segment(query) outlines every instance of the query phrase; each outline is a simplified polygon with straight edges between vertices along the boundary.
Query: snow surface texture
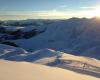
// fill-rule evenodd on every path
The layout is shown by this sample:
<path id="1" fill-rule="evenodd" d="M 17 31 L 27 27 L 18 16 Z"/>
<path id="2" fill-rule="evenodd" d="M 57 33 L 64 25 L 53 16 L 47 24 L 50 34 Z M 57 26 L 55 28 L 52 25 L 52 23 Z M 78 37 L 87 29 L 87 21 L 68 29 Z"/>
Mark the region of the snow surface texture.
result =
<path id="1" fill-rule="evenodd" d="M 62 69 L 58 68 L 54 68 L 41 65 L 35 64 L 24 62 L 13 62 L 0 60 L 0 80 L 99 80 L 100 78 L 98 78 L 90 76 L 77 73 L 76 73 L 72 71 Z"/>
<path id="2" fill-rule="evenodd" d="M 9 46 L 8 45 L 0 44 L 0 49 L 2 52 L 0 54 L 0 59 L 2 59 L 14 61 L 25 61 L 34 63 L 46 65 L 55 67 L 59 67 L 64 69 L 68 69 L 76 72 L 82 73 L 84 70 L 84 74 L 87 74 L 92 76 L 99 77 L 100 79 L 100 61 L 92 58 L 84 57 L 80 56 L 76 56 L 66 53 L 62 52 L 49 49 L 45 48 L 47 49 L 36 50 L 38 51 L 32 52 L 28 52 L 22 49 Z"/>

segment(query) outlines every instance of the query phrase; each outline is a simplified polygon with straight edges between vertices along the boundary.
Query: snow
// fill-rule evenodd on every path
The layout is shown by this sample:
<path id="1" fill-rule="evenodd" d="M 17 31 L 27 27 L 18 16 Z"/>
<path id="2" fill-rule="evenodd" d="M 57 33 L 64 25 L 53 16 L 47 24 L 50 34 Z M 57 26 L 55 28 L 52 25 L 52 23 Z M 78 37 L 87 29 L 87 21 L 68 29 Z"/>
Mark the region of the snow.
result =
<path id="1" fill-rule="evenodd" d="M 0 45 L 0 58 L 3 59 L 7 59 L 11 57 L 18 56 L 16 55 L 25 54 L 23 55 L 27 54 L 26 55 L 30 52 L 28 52 L 25 50 L 21 48 L 17 48 L 12 46 L 1 44 Z"/>
<path id="2" fill-rule="evenodd" d="M 44 25 L 40 26 L 40 28 L 45 27 L 46 29 L 46 31 L 36 36 L 29 39 L 21 39 L 13 41 L 14 42 L 18 45 L 26 50 L 30 51 L 34 51 L 47 48 L 53 49 L 55 50 L 67 52 L 78 55 L 81 55 L 94 58 L 99 59 L 100 59 L 100 53 L 99 55 L 100 49 L 98 49 L 96 48 L 100 46 L 99 42 L 100 44 L 99 38 L 100 40 L 100 26 L 99 28 L 100 23 L 99 23 L 100 21 L 97 20 L 97 21 L 93 19 L 89 19 L 81 18 L 83 19 L 74 18 L 70 18 L 72 19 L 65 20 L 61 20 L 55 21 L 47 25 Z M 95 46 L 95 51 L 93 52 L 92 50 L 92 53 L 95 55 L 91 55 L 91 49 L 93 49 Z M 84 55 L 84 53 L 87 54 L 87 55 Z M 90 55 L 88 55 L 89 53 Z M 27 44 L 24 44 L 25 43 Z"/>
<path id="3" fill-rule="evenodd" d="M 15 47 L 7 45 L 1 44 L 0 45 L 0 60 L 1 58 L 0 62 L 0 80 L 99 80 L 100 78 L 100 53 L 99 55 L 100 49 L 100 19 L 98 19 L 94 18 L 90 19 L 81 18 L 83 19 L 74 18 L 70 18 L 72 19 L 64 20 L 54 20 L 50 21 L 46 20 L 32 20 L 12 21 L 8 21 L 4 23 L 8 26 L 2 26 L 5 27 L 7 31 L 16 31 L 20 29 L 23 33 L 26 32 L 26 33 L 31 31 L 36 28 L 38 34 L 33 37 L 27 39 L 23 39 L 23 36 L 21 39 L 13 40 L 6 40 L 12 42 L 13 42 L 19 46 L 21 47 Z M 8 38 L 12 37 L 9 34 L 0 32 L 0 36 L 4 38 L 7 36 L 7 38 Z M 21 26 L 12 26 L 9 24 L 13 24 L 17 22 L 19 22 Z M 11 61 L 6 61 L 6 60 L 10 60 Z"/>
<path id="4" fill-rule="evenodd" d="M 7 45 L 1 44 L 0 45 L 0 54 L 1 54 L 13 51 L 13 50 L 17 48 Z"/>
<path id="5" fill-rule="evenodd" d="M 74 62 L 74 61 L 78 61 L 79 63 L 82 62 L 80 63 L 85 63 L 96 66 L 96 67 L 100 67 L 100 61 L 93 58 L 85 57 L 81 56 L 77 56 L 62 52 L 53 50 L 52 49 L 48 49 L 48 48 L 35 51 L 36 52 L 28 52 L 25 50 L 21 48 L 18 48 L 2 44 L 0 44 L 0 52 L 1 50 L 0 58 L 3 59 L 11 60 L 18 61 L 25 61 L 38 63 L 43 64 L 47 64 L 52 63 L 58 60 L 59 59 L 61 61 L 69 61 L 70 60 Z M 56 64 L 62 65 L 63 64 L 59 62 L 59 63 Z M 55 63 L 54 65 L 56 65 Z"/>
<path id="6" fill-rule="evenodd" d="M 11 26 L 4 26 L 4 29 L 5 27 L 7 31 L 16 31 L 20 29 L 23 29 L 25 27 L 17 26 L 19 27 Z"/>
<path id="7" fill-rule="evenodd" d="M 21 48 L 21 51 L 19 47 L 18 49 L 15 50 L 17 51 L 14 51 L 1 55 L 0 58 L 3 59 L 14 61 L 24 61 L 33 63 L 46 65 L 55 67 L 59 67 L 64 69 L 68 69 L 70 68 L 75 70 L 79 69 L 83 71 L 83 67 L 84 68 L 84 72 L 87 71 L 85 72 L 90 72 L 91 70 L 91 74 L 92 73 L 98 74 L 97 76 L 100 75 L 100 61 L 93 58 L 90 58 L 81 56 L 77 56 L 62 52 L 53 50 L 52 49 L 48 49 L 48 48 L 35 51 L 36 52 L 27 52 L 22 49 Z M 91 75 L 94 76 L 95 76 L 94 74 Z M 84 67 L 85 64 L 85 69 Z"/>
<path id="8" fill-rule="evenodd" d="M 25 54 L 25 52 L 21 52 L 21 50 L 19 53 L 17 49 L 16 52 L 11 52 L 7 55 L 10 55 L 12 53 L 14 54 L 17 53 L 17 55 L 12 56 L 4 58 L 6 57 L 2 56 L 4 59 L 18 61 L 22 61 L 35 62 L 36 61 L 37 62 L 41 62 L 41 64 L 43 64 L 43 60 L 45 60 L 44 63 L 45 64 L 49 62 L 55 61 L 56 57 L 60 55 L 61 54 L 57 54 L 59 53 L 53 50 L 47 49 L 43 49 L 45 50 L 40 50 L 30 53 L 32 52 L 29 52 Z M 50 60 L 49 61 L 49 59 L 50 59 Z"/>
<path id="9" fill-rule="evenodd" d="M 66 53 L 62 52 L 49 49 L 42 49 L 44 50 L 39 50 L 32 53 L 29 53 L 31 54 L 23 57 L 25 58 L 22 58 L 22 60 L 30 62 L 34 62 L 35 63 L 47 65 L 56 67 L 60 67 L 66 69 L 67 69 L 71 68 L 76 70 L 77 69 L 83 70 L 83 69 L 84 64 L 86 69 L 84 69 L 84 70 L 88 72 L 91 71 L 91 73 L 95 72 L 93 73 L 98 74 L 100 75 L 100 61 L 95 59 L 81 56 L 76 56 Z M 91 75 L 94 76 L 94 75 L 95 74 Z"/>
<path id="10" fill-rule="evenodd" d="M 20 61 L 20 63 L 22 63 L 21 61 L 25 61 L 37 64 L 41 64 L 50 66 L 55 67 L 58 69 L 57 67 L 62 68 L 68 70 L 74 71 L 82 74 L 83 72 L 81 71 L 84 71 L 84 74 L 87 75 L 93 76 L 96 77 L 100 77 L 99 74 L 100 76 L 100 61 L 95 59 L 81 56 L 77 56 L 62 52 L 53 50 L 52 49 L 48 49 L 48 48 L 35 51 L 36 52 L 28 52 L 25 50 L 21 48 L 18 48 L 2 44 L 0 44 L 0 51 L 2 51 L 0 55 L 0 58 L 3 59 L 15 61 Z M 13 62 L 14 64 L 18 62 Z M 1 69 L 1 64 L 0 67 Z M 8 60 L 7 62 L 9 62 Z M 91 71 L 91 75 L 90 73 Z"/>
<path id="11" fill-rule="evenodd" d="M 63 69 L 58 68 L 54 68 L 46 66 L 36 64 L 24 62 L 12 62 L 8 61 L 0 60 L 0 80 L 99 80 L 100 78 L 93 77 L 88 75 L 81 74 L 71 71 Z"/>
<path id="12" fill-rule="evenodd" d="M 85 71 L 88 72 L 90 71 L 91 73 L 99 74 L 97 76 L 100 75 L 100 61 L 95 59 L 81 56 L 77 56 L 62 52 L 49 49 L 42 49 L 44 50 L 39 50 L 32 53 L 33 54 L 28 55 L 23 58 L 25 62 L 26 61 L 33 62 L 35 63 L 47 65 L 55 67 L 55 66 L 58 67 L 65 69 L 70 69 L 68 68 L 76 70 L 79 69 L 83 71 L 83 67 L 84 69 L 84 73 Z M 94 76 L 96 75 L 92 74 L 92 76 Z M 85 64 L 85 69 L 84 67 Z"/>
<path id="13" fill-rule="evenodd" d="M 23 32 L 28 32 L 33 30 L 34 29 L 36 28 L 33 26 L 27 26 L 29 27 L 24 27 L 20 30 Z"/>

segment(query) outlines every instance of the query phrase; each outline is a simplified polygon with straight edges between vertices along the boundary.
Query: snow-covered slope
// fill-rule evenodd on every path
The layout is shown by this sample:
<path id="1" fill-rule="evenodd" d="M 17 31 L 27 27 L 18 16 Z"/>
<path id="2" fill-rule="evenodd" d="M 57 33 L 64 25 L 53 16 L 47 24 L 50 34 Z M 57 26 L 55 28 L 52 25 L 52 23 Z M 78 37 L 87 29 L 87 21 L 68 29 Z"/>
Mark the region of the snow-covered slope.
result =
<path id="1" fill-rule="evenodd" d="M 28 52 L 21 48 L 18 48 L 2 44 L 0 44 L 0 59 L 4 59 L 18 61 L 25 61 L 38 63 L 43 64 L 50 64 L 50 63 L 53 65 L 59 65 L 57 64 L 62 65 L 62 63 L 60 62 L 66 61 L 70 61 L 70 60 L 74 62 L 75 61 L 82 62 L 80 63 L 85 63 L 100 67 L 100 61 L 92 58 L 85 57 L 72 55 L 67 53 L 62 52 L 53 50 L 52 49 L 48 49 L 48 48 L 35 51 L 36 52 Z M 53 62 L 54 64 L 52 64 Z M 58 63 L 55 63 L 56 62 Z"/>
<path id="2" fill-rule="evenodd" d="M 61 56 L 60 52 L 57 52 L 53 50 L 49 49 L 42 49 L 44 50 L 39 50 L 34 52 L 30 52 L 26 54 L 27 53 L 22 52 L 22 54 L 18 54 L 18 53 L 16 50 L 17 55 L 13 55 L 13 56 L 10 57 L 11 54 L 13 53 L 14 54 L 16 53 L 11 52 L 8 54 L 7 52 L 7 54 L 3 56 L 1 57 L 4 59 L 17 61 L 21 61 L 34 62 L 42 64 L 47 64 L 53 62 L 59 57 Z M 10 56 L 8 57 L 8 56 L 5 58 L 4 56 L 5 56 L 8 55 Z"/>
<path id="3" fill-rule="evenodd" d="M 19 56 L 23 55 L 27 55 L 29 53 L 27 51 L 21 48 L 17 48 L 12 46 L 1 44 L 0 45 L 0 59 L 6 59 L 16 56 L 21 55 Z"/>
<path id="4" fill-rule="evenodd" d="M 39 50 L 32 53 L 31 53 L 25 57 L 21 59 L 25 60 L 23 61 L 33 62 L 41 64 L 46 64 L 50 63 L 55 62 L 57 58 L 61 56 L 60 52 L 55 51 L 50 49 L 42 49 L 44 50 Z"/>
<path id="5" fill-rule="evenodd" d="M 0 63 L 0 80 L 99 80 L 100 78 L 98 78 L 90 76 L 77 73 L 71 71 L 58 68 L 54 68 L 41 65 L 28 63 L 24 62 L 15 62 L 5 61 L 1 60 Z"/>
<path id="6" fill-rule="evenodd" d="M 60 67 L 65 69 L 69 69 L 73 70 L 74 68 L 74 71 L 78 69 L 81 70 L 88 71 L 86 72 L 90 71 L 91 73 L 95 72 L 93 73 L 100 75 L 100 61 L 92 58 L 85 57 L 79 56 L 75 56 L 70 54 L 57 51 L 49 49 L 42 49 L 44 50 L 39 50 L 32 53 L 29 53 L 31 54 L 23 57 L 25 58 L 22 58 L 22 60 L 30 62 L 34 62 L 35 63 L 47 65 L 56 67 Z M 93 74 L 92 76 L 94 76 Z"/>
<path id="7" fill-rule="evenodd" d="M 1 44 L 0 45 L 0 55 L 5 55 L 5 54 L 13 51 L 17 49 L 17 48 L 12 46 Z"/>
<path id="8" fill-rule="evenodd" d="M 62 61 L 60 62 L 65 61 L 71 60 L 74 61 L 79 61 L 80 62 L 89 64 L 94 65 L 100 67 L 100 61 L 92 58 L 80 56 L 77 56 L 62 52 L 53 50 L 51 49 L 49 49 L 45 48 L 47 49 L 42 49 L 29 54 L 30 55 L 25 56 L 23 59 L 26 61 L 30 60 L 28 61 L 33 62 L 31 61 L 42 64 L 48 64 L 56 61 L 57 60 Z M 58 63 L 56 64 L 61 64 L 59 63 Z"/>
<path id="9" fill-rule="evenodd" d="M 88 71 L 86 72 L 91 71 L 91 73 L 99 74 L 100 76 L 100 61 L 95 59 L 89 58 L 88 57 L 76 56 L 62 52 L 49 49 L 42 49 L 44 50 L 40 50 L 30 53 L 26 53 L 23 51 L 24 52 L 20 51 L 19 53 L 17 49 L 15 52 L 11 52 L 3 55 L 2 54 L 1 59 L 4 59 L 14 61 L 25 61 L 35 63 L 46 65 L 56 67 L 54 66 L 59 67 L 66 69 L 77 70 L 77 69 L 86 71 Z M 94 76 L 93 74 L 92 76 Z"/>
<path id="10" fill-rule="evenodd" d="M 21 48 L 18 48 L 2 44 L 0 44 L 0 51 L 1 51 L 0 55 L 0 59 L 2 59 L 14 61 L 26 61 L 28 62 L 41 64 L 55 67 L 59 67 L 64 69 L 68 69 L 74 71 L 76 71 L 76 73 L 78 68 L 79 70 L 77 71 L 83 71 L 83 69 L 85 73 L 86 72 L 85 74 L 87 74 L 87 71 L 88 73 L 90 72 L 93 74 L 89 74 L 87 75 L 91 75 L 97 77 L 98 77 L 99 74 L 100 76 L 100 61 L 92 58 L 84 57 L 80 56 L 76 56 L 62 52 L 49 49 L 45 48 L 47 49 L 36 50 L 38 51 L 32 52 L 28 52 Z M 79 72 L 81 73 L 83 72 Z"/>

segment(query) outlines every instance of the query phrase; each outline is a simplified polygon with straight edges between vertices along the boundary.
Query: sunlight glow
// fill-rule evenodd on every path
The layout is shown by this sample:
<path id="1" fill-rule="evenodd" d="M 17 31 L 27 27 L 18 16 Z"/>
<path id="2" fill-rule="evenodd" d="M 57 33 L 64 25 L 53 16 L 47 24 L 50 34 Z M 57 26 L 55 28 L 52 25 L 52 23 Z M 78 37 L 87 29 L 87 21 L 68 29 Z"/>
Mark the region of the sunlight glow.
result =
<path id="1" fill-rule="evenodd" d="M 92 11 L 90 11 L 89 15 L 92 17 L 100 17 L 100 6 L 98 6 Z"/>

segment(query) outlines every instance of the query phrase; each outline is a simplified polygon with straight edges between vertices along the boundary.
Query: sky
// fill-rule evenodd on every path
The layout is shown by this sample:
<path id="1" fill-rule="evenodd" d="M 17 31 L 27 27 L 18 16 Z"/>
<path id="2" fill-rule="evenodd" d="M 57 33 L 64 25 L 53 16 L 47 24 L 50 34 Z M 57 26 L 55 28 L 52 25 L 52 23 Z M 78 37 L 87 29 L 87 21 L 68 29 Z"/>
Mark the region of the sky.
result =
<path id="1" fill-rule="evenodd" d="M 100 0 L 0 0 L 0 18 L 1 20 L 12 19 L 31 19 L 29 18 L 34 19 L 32 18 L 39 19 L 66 19 L 72 17 L 86 17 L 88 18 L 96 16 L 100 16 Z"/>

